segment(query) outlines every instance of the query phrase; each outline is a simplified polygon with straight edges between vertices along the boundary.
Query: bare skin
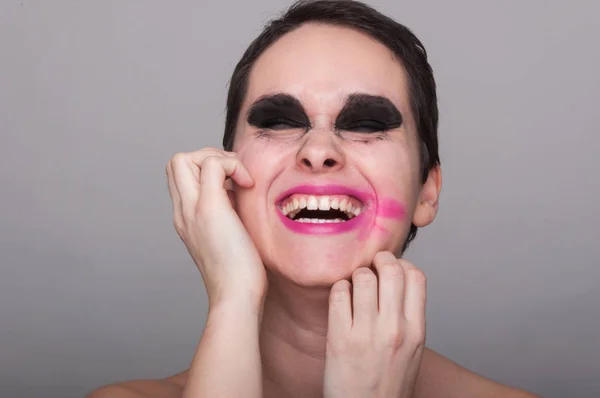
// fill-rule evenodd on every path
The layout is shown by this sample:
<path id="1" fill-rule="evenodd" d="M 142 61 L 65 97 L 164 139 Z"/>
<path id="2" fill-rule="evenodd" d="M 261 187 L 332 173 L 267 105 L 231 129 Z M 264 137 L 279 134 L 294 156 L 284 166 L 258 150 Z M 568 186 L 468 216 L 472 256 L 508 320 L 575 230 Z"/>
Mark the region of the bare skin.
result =
<path id="1" fill-rule="evenodd" d="M 538 396 L 525 391 L 509 387 L 483 377 L 464 368 L 432 350 L 426 348 L 423 355 L 414 398 L 534 398 Z M 151 380 L 138 380 L 119 383 L 103 387 L 90 394 L 87 398 L 180 398 L 187 380 L 188 370 L 163 379 Z"/>
<path id="2" fill-rule="evenodd" d="M 210 148 L 174 157 L 166 168 L 175 209 L 175 227 L 202 274 L 209 299 L 208 322 L 189 370 L 161 380 L 138 380 L 107 386 L 92 393 L 89 398 L 242 396 L 275 398 L 294 397 L 351 397 L 402 398 L 455 398 L 536 397 L 477 375 L 424 347 L 425 277 L 417 267 L 393 255 L 404 241 L 411 223 L 421 228 L 431 223 L 437 212 L 442 172 L 435 166 L 424 183 L 420 180 L 419 141 L 410 105 L 406 72 L 386 47 L 359 32 L 332 26 L 306 25 L 282 37 L 260 57 L 252 71 L 247 94 L 238 123 L 233 153 Z M 315 236 L 294 234 L 283 227 L 273 199 L 292 185 L 330 183 L 363 187 L 403 205 L 406 215 L 393 219 L 373 214 L 363 231 Z M 384 98 L 403 114 L 403 123 L 384 132 L 340 127 L 335 124 L 351 96 L 357 93 Z M 299 128 L 280 122 L 259 139 L 259 128 L 245 119 L 252 105 L 266 96 L 283 93 L 300 103 L 311 128 Z M 223 183 L 233 180 L 237 187 L 229 204 Z M 398 343 L 391 347 L 385 336 L 397 337 Z M 365 326 L 350 331 L 348 324 Z M 385 316 L 385 306 L 392 305 Z"/>

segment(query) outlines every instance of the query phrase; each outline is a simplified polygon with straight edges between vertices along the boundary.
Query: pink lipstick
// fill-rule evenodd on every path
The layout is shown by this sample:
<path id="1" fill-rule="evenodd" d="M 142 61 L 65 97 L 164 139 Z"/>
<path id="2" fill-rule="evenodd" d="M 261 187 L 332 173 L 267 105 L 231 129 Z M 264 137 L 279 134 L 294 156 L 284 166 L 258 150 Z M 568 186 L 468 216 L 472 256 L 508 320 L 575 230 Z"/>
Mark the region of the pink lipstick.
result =
<path id="1" fill-rule="evenodd" d="M 364 226 L 368 219 L 373 218 L 371 206 L 373 195 L 363 191 L 339 185 L 301 185 L 288 190 L 278 197 L 276 201 L 279 216 L 285 226 L 294 232 L 304 234 L 337 234 L 349 232 Z"/>

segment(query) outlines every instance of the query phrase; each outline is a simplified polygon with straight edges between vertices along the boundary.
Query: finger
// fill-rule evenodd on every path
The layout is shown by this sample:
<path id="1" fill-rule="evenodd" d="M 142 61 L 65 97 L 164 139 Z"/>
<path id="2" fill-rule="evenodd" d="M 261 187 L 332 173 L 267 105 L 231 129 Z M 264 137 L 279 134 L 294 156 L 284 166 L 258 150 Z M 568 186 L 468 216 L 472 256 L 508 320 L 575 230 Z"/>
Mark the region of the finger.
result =
<path id="1" fill-rule="evenodd" d="M 341 336 L 347 334 L 350 330 L 352 326 L 352 314 L 351 291 L 352 287 L 349 281 L 345 280 L 340 280 L 333 285 L 330 292 L 329 301 L 328 330 L 328 334 L 331 336 Z"/>
<path id="2" fill-rule="evenodd" d="M 374 258 L 373 263 L 378 274 L 379 292 L 379 313 L 385 319 L 398 320 L 403 316 L 404 288 L 405 283 L 404 278 L 404 269 L 399 263 L 397 258 L 391 252 L 378 252 Z"/>
<path id="3" fill-rule="evenodd" d="M 183 153 L 174 156 L 182 155 L 189 159 L 190 166 L 196 165 L 201 170 L 202 162 L 207 158 L 211 156 L 233 158 L 237 156 L 234 152 L 230 152 L 224 151 L 220 149 L 207 147 L 209 148 L 203 148 L 199 150 L 191 152 Z M 193 172 L 197 182 L 200 183 L 200 173 Z"/>
<path id="4" fill-rule="evenodd" d="M 202 148 L 204 149 L 184 154 L 190 161 L 192 165 L 196 165 L 200 170 L 205 160 L 210 157 L 225 158 L 237 158 L 237 154 L 233 152 L 229 152 L 213 148 Z M 246 168 L 242 166 L 241 173 L 239 177 L 242 181 L 239 183 L 243 186 L 247 182 L 249 173 Z M 226 190 L 234 188 L 230 179 L 224 179 L 224 189 Z M 200 184 L 200 173 L 193 172 L 194 176 Z"/>
<path id="5" fill-rule="evenodd" d="M 404 313 L 407 321 L 415 327 L 419 333 L 425 334 L 426 289 L 426 278 L 423 272 L 406 260 L 399 260 L 404 269 L 405 280 Z"/>
<path id="6" fill-rule="evenodd" d="M 203 195 L 208 195 L 219 194 L 216 192 L 224 193 L 223 185 L 226 178 L 229 177 L 239 185 L 245 188 L 249 188 L 254 185 L 254 181 L 249 172 L 237 158 L 209 156 L 203 160 L 201 164 L 202 172 L 200 175 L 200 188 Z"/>
<path id="7" fill-rule="evenodd" d="M 188 163 L 192 166 L 196 166 L 200 169 L 203 162 L 206 158 L 211 157 L 215 157 L 236 158 L 236 153 L 222 150 L 214 148 L 208 147 L 196 151 L 185 153 L 181 153 L 174 156 L 174 158 L 178 156 L 182 156 L 188 159 Z M 193 172 L 194 176 L 197 182 L 200 183 L 200 174 Z"/>
<path id="8" fill-rule="evenodd" d="M 204 154 L 206 158 L 206 156 L 218 156 L 220 155 L 228 157 L 236 157 L 237 155 L 235 152 L 227 151 L 220 149 L 212 147 L 206 147 L 189 153 L 193 156 L 201 155 Z"/>
<path id="9" fill-rule="evenodd" d="M 374 273 L 369 268 L 361 267 L 354 271 L 352 275 L 353 293 L 353 326 L 360 328 L 368 327 L 374 324 L 377 318 L 378 312 L 377 283 L 377 279 Z"/>
<path id="10" fill-rule="evenodd" d="M 174 225 L 180 226 L 182 221 L 181 206 L 181 198 L 175 184 L 174 178 L 171 161 L 167 162 L 166 170 L 169 193 L 171 197 L 173 205 L 173 217 Z"/>
<path id="11" fill-rule="evenodd" d="M 181 211 L 183 219 L 195 219 L 195 211 L 199 197 L 199 186 L 198 182 L 200 177 L 200 167 L 191 161 L 189 154 L 180 153 L 174 156 L 171 161 L 175 186 L 181 198 Z"/>

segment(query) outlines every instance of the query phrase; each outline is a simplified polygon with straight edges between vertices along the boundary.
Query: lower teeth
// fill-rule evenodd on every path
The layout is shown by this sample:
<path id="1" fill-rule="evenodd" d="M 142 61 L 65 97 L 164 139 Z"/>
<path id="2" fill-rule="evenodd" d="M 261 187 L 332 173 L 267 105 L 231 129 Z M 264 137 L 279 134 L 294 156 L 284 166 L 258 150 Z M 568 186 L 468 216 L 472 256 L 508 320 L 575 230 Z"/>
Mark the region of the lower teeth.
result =
<path id="1" fill-rule="evenodd" d="M 293 221 L 304 223 L 337 223 L 344 222 L 344 220 L 337 218 L 339 219 L 324 219 L 304 218 L 300 218 Z"/>

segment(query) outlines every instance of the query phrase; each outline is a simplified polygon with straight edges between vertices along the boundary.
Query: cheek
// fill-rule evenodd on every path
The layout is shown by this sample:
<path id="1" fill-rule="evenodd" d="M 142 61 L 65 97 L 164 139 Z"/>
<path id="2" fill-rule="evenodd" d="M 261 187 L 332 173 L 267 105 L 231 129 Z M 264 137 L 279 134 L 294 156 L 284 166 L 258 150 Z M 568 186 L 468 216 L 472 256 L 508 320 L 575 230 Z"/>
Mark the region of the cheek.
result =
<path id="1" fill-rule="evenodd" d="M 380 241 L 396 240 L 400 234 L 401 236 L 406 228 L 408 211 L 406 205 L 402 199 L 398 199 L 397 196 L 378 196 L 373 206 L 368 212 L 363 220 L 363 224 L 358 238 L 362 241 L 369 239 Z"/>
<path id="2" fill-rule="evenodd" d="M 402 202 L 393 198 L 389 198 L 383 197 L 378 200 L 377 206 L 376 217 L 378 218 L 391 219 L 399 222 L 403 222 L 406 218 L 407 213 L 406 206 L 402 204 Z"/>
<path id="3" fill-rule="evenodd" d="M 375 231 L 383 236 L 392 236 L 398 234 L 400 231 L 395 231 L 399 226 L 401 231 L 404 230 L 404 227 L 408 218 L 406 205 L 400 200 L 390 197 L 380 197 L 378 200 L 375 218 Z"/>
<path id="4" fill-rule="evenodd" d="M 235 148 L 238 158 L 247 170 L 254 180 L 255 184 L 251 189 L 242 189 L 235 185 L 235 208 L 242 221 L 250 233 L 256 238 L 265 224 L 268 215 L 269 199 L 266 194 L 275 174 L 279 171 L 278 164 L 280 163 L 281 151 L 274 150 L 271 146 L 265 145 L 262 141 L 248 138 L 239 141 Z"/>
<path id="5" fill-rule="evenodd" d="M 410 153 L 405 147 L 400 146 L 386 151 L 380 151 L 377 156 L 363 157 L 371 163 L 363 165 L 370 171 L 365 173 L 376 194 L 373 200 L 373 205 L 364 229 L 360 236 L 361 239 L 373 239 L 388 246 L 394 246 L 402 242 L 409 230 L 413 211 L 419 194 L 418 177 L 418 164 L 411 158 Z M 386 173 L 381 173 L 381 170 L 386 170 Z"/>
<path id="6" fill-rule="evenodd" d="M 235 148 L 238 158 L 241 162 L 248 170 L 253 178 L 258 182 L 267 178 L 277 166 L 281 162 L 281 158 L 285 156 L 285 152 L 280 145 L 274 145 L 265 139 L 260 139 L 249 136 L 251 134 L 246 131 L 244 136 L 240 138 Z"/>

